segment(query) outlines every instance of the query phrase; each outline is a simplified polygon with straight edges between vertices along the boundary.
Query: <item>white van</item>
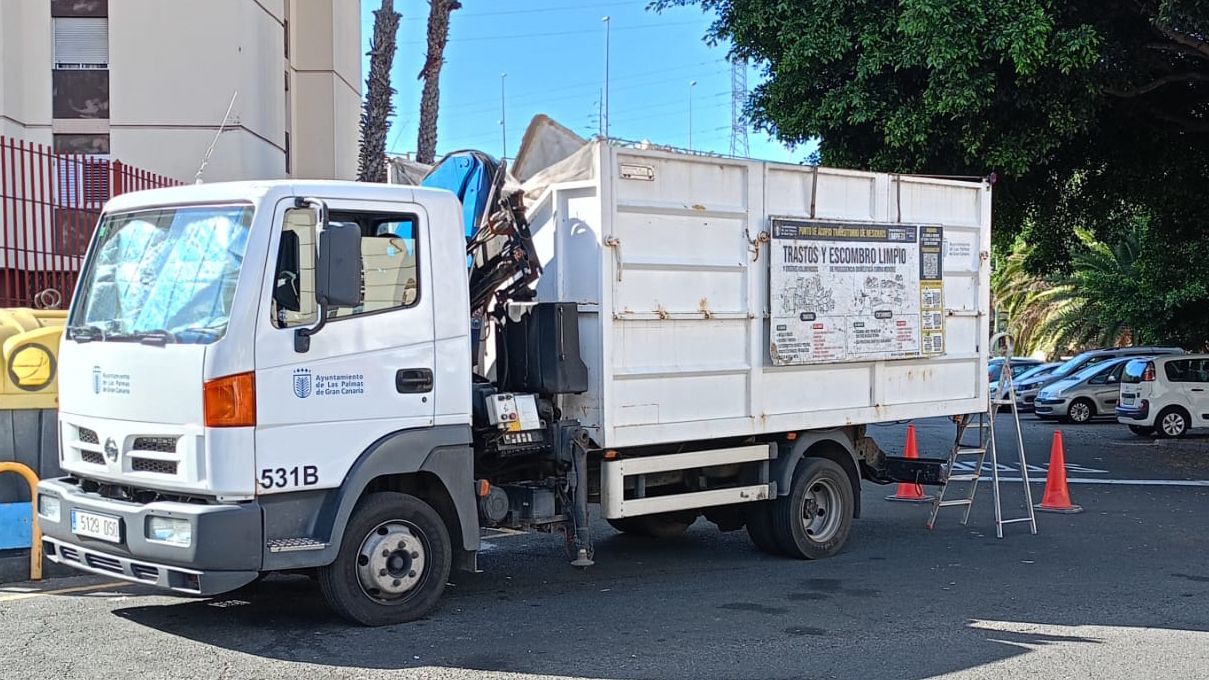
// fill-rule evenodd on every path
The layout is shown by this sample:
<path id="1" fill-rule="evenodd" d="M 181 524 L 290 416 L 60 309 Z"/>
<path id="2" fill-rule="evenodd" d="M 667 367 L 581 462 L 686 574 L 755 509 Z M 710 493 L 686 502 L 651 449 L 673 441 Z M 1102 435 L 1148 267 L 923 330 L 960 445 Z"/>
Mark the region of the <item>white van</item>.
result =
<path id="1" fill-rule="evenodd" d="M 1209 426 L 1209 353 L 1178 356 L 1164 356 L 1130 361 L 1123 372 L 1120 397 L 1116 412 L 1119 422 L 1128 425 L 1135 434 L 1146 436 L 1156 433 L 1163 437 L 1181 437 L 1191 428 Z"/>

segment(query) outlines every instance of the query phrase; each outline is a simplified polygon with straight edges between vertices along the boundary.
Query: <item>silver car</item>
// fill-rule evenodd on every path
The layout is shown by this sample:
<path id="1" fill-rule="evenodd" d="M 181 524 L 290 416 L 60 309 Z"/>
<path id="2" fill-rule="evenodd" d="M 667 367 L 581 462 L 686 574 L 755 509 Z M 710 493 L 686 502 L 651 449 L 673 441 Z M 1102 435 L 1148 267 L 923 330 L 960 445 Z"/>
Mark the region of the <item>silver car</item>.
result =
<path id="1" fill-rule="evenodd" d="M 1126 364 L 1131 360 L 1140 357 L 1117 357 L 1096 363 L 1048 385 L 1040 390 L 1034 404 L 1034 413 L 1041 419 L 1057 419 L 1077 423 L 1085 423 L 1098 416 L 1115 416 L 1115 409 L 1119 399 L 1121 376 Z"/>

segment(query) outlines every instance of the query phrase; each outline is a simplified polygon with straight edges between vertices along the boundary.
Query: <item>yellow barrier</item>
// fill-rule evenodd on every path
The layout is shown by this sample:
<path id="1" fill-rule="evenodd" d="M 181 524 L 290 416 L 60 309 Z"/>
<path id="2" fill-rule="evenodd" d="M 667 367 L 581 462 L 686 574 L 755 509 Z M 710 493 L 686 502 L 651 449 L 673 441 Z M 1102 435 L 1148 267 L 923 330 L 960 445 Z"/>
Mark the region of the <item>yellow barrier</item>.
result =
<path id="1" fill-rule="evenodd" d="M 6 461 L 0 463 L 0 473 L 9 472 L 14 472 L 22 476 L 30 488 L 31 504 L 32 536 L 30 558 L 30 580 L 37 581 L 42 579 L 42 567 L 43 557 L 41 532 L 39 526 L 37 507 L 37 490 L 38 478 L 34 471 L 24 464 Z"/>

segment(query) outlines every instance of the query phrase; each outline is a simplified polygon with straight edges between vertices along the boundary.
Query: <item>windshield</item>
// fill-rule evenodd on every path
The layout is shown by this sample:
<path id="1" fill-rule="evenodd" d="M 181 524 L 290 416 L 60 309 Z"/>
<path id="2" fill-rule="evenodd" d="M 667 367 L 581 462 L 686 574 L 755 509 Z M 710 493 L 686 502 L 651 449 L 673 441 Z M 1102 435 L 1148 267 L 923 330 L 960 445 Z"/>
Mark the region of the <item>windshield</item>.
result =
<path id="1" fill-rule="evenodd" d="M 174 207 L 104 215 L 97 229 L 96 241 L 81 277 L 82 283 L 73 309 L 69 332 L 73 339 L 120 340 L 148 340 L 206 344 L 221 338 L 226 331 L 231 305 L 247 241 L 253 210 L 252 205 Z"/>
<path id="2" fill-rule="evenodd" d="M 1025 372 L 1020 375 L 1018 379 L 1022 381 L 1047 375 L 1054 370 L 1054 365 L 1041 365 L 1030 367 Z"/>
<path id="3" fill-rule="evenodd" d="M 1091 378 L 1117 364 L 1122 362 L 1118 360 L 1109 362 L 1097 362 L 1086 367 L 1070 376 L 1066 376 L 1065 379 L 1071 381 L 1082 381 Z"/>

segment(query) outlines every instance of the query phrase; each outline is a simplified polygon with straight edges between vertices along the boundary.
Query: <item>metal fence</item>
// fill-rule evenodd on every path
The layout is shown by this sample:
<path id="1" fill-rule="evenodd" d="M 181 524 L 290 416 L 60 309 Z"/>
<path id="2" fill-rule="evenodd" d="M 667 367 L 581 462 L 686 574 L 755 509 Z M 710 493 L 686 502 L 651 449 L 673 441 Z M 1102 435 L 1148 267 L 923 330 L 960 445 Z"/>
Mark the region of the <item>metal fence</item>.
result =
<path id="1" fill-rule="evenodd" d="M 127 192 L 179 184 L 176 180 L 140 169 L 102 155 L 62 154 L 42 145 L 0 136 L 0 307 L 23 307 L 58 308 L 67 306 L 85 252 L 103 205 L 110 197 Z"/>

